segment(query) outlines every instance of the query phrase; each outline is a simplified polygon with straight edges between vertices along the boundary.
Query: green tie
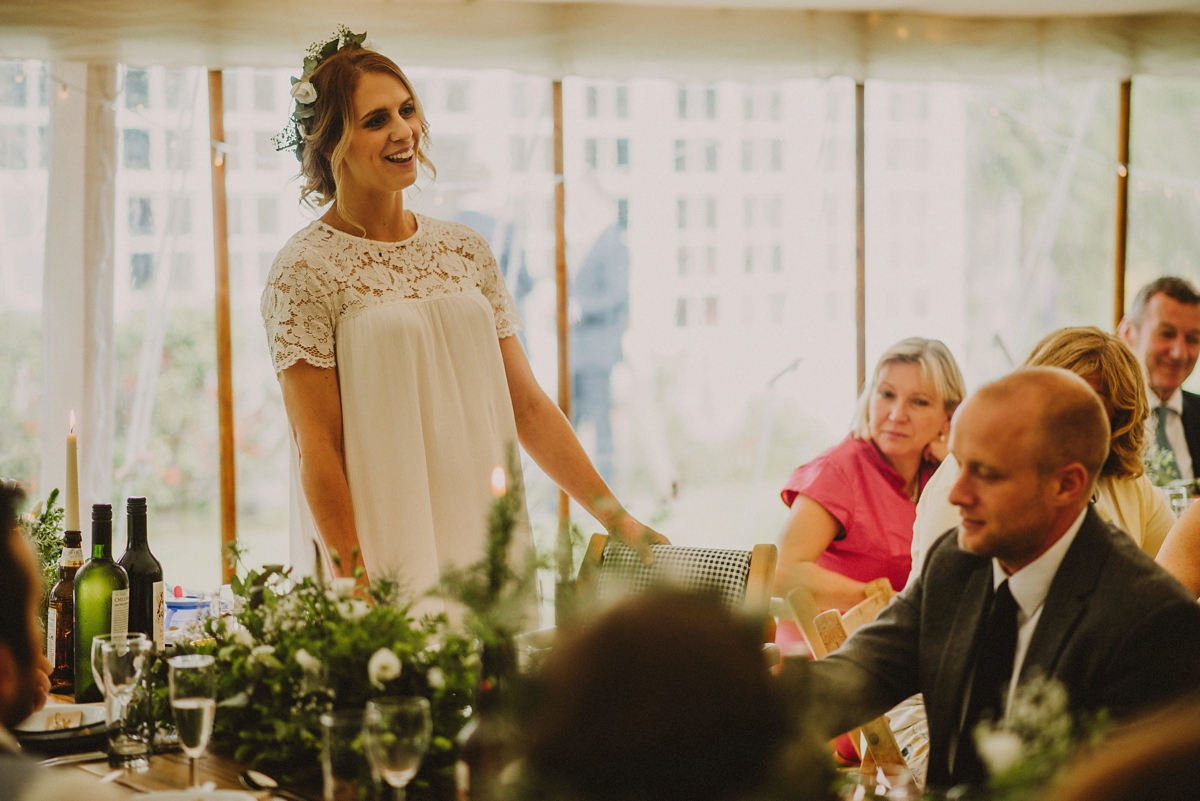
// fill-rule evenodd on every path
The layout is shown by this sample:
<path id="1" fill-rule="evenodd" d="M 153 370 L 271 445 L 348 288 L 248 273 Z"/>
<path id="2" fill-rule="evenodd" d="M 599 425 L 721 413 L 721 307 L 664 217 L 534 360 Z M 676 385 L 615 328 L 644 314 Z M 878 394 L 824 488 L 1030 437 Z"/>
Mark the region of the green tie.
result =
<path id="1" fill-rule="evenodd" d="M 1160 405 L 1154 410 L 1157 417 L 1156 436 L 1156 444 L 1163 457 L 1163 463 L 1161 471 L 1161 478 L 1167 481 L 1174 481 L 1181 477 L 1175 454 L 1167 434 L 1167 420 L 1171 411 L 1168 407 Z"/>

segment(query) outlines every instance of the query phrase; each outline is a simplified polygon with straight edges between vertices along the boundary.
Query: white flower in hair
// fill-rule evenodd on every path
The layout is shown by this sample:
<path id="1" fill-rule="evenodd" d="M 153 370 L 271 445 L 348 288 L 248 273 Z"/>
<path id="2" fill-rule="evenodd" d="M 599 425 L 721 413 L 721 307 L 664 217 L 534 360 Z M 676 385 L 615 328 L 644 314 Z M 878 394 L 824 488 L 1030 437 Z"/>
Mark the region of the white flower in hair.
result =
<path id="1" fill-rule="evenodd" d="M 297 102 L 308 105 L 314 103 L 317 98 L 317 91 L 314 85 L 308 80 L 303 80 L 293 85 L 291 95 Z"/>

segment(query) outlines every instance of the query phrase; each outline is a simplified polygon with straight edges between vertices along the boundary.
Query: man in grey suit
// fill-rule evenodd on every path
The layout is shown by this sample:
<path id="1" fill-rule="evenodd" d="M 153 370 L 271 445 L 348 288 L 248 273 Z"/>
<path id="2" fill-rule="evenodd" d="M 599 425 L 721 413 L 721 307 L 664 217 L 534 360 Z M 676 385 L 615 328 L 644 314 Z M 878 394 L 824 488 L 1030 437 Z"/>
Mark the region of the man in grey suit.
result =
<path id="1" fill-rule="evenodd" d="M 874 623 L 857 631 L 837 653 L 811 665 L 816 715 L 832 735 L 873 719 L 915 692 L 923 692 L 930 730 L 929 786 L 942 788 L 987 779 L 971 736 L 978 721 L 1002 716 L 1019 681 L 1041 673 L 1064 684 L 1074 712 L 1107 710 L 1118 720 L 1146 712 L 1200 687 L 1200 608 L 1179 584 L 1136 547 L 1131 538 L 1099 517 L 1089 502 L 1106 454 L 1111 430 L 1100 398 L 1078 376 L 1052 367 L 1022 370 L 980 389 L 959 408 L 952 427 L 950 448 L 963 468 L 949 498 L 960 510 L 963 525 L 944 534 L 931 549 L 918 581 L 911 582 Z"/>

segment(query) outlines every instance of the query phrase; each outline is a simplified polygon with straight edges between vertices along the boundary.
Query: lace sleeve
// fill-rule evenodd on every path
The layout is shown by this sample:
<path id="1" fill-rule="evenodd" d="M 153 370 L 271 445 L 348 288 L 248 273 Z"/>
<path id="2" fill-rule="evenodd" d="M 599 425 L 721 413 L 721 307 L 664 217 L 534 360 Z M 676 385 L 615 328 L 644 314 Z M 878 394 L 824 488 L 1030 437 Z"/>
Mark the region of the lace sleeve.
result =
<path id="1" fill-rule="evenodd" d="M 479 271 L 479 288 L 492 306 L 498 338 L 506 338 L 514 335 L 524 327 L 499 267 L 486 241 L 480 236 L 476 235 L 479 241 L 475 244 L 480 250 L 480 257 L 477 262 Z"/>
<path id="2" fill-rule="evenodd" d="M 319 368 L 333 368 L 336 364 L 334 341 L 334 320 L 328 292 L 303 254 L 290 254 L 286 248 L 275 259 L 262 296 L 261 310 L 273 364 L 276 372 L 281 372 L 301 360 Z"/>

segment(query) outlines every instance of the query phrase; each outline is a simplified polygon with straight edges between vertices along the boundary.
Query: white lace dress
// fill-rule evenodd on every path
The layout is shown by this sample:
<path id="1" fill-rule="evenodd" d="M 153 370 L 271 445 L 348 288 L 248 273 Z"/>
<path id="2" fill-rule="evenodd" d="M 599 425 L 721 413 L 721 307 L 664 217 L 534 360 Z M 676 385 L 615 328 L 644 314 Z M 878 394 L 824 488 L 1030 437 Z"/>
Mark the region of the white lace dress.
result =
<path id="1" fill-rule="evenodd" d="M 283 371 L 301 359 L 321 368 L 338 368 L 346 468 L 364 566 L 372 576 L 395 574 L 413 594 L 432 588 L 445 567 L 472 563 L 482 556 L 493 466 L 506 463 L 508 447 L 516 447 L 517 433 L 498 339 L 514 335 L 522 323 L 485 239 L 469 227 L 417 215 L 418 231 L 403 242 L 389 243 L 358 238 L 316 221 L 293 236 L 275 258 L 260 304 L 275 370 Z M 297 449 L 292 439 L 290 560 L 301 574 L 312 570 L 316 528 L 300 483 Z M 526 525 L 518 534 L 518 548 L 532 541 Z"/>

